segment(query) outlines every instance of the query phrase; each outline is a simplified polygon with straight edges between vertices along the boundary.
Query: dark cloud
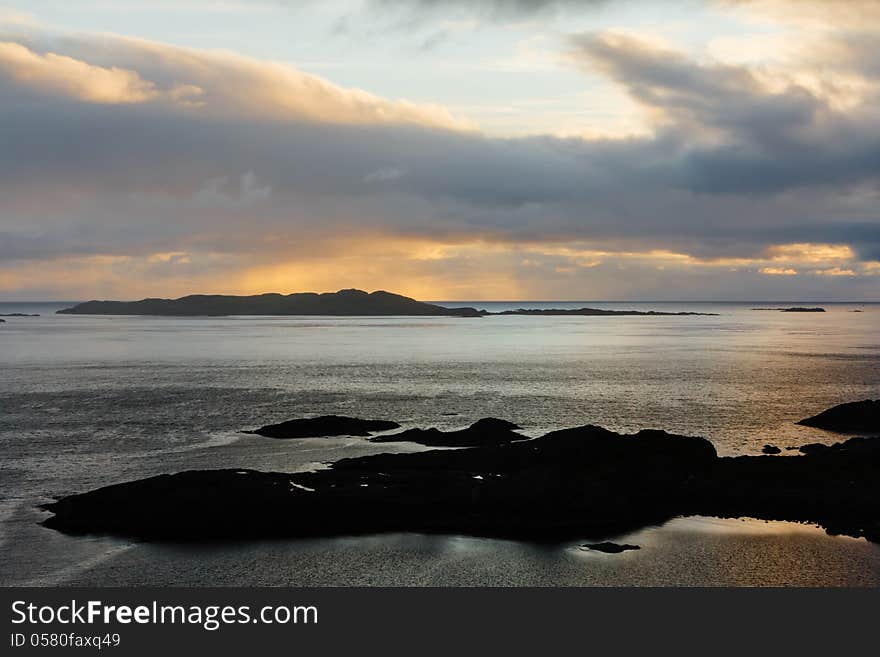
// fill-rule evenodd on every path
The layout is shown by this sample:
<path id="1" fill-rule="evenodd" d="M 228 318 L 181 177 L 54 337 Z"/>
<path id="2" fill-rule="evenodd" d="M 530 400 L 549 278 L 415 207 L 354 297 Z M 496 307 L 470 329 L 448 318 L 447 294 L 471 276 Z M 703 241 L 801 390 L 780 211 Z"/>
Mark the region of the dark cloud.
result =
<path id="1" fill-rule="evenodd" d="M 846 113 L 835 109 L 824 99 L 791 81 L 779 89 L 771 89 L 747 68 L 714 64 L 699 64 L 678 53 L 647 46 L 637 40 L 619 35 L 583 35 L 572 39 L 576 57 L 587 66 L 598 67 L 623 86 L 632 97 L 644 106 L 660 111 L 666 120 L 663 130 L 679 135 L 684 145 L 675 164 L 679 184 L 699 193 L 773 193 L 808 185 L 838 185 L 876 179 L 880 171 L 880 135 L 870 127 L 876 122 L 874 106 L 855 108 Z"/>

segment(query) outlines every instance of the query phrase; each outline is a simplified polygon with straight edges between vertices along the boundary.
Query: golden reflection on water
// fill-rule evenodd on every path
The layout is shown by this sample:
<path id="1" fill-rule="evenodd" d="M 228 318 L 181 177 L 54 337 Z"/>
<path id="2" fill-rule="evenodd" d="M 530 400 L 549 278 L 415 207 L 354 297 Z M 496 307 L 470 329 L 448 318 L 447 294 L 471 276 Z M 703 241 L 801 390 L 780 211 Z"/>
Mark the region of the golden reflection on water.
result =
<path id="1" fill-rule="evenodd" d="M 802 523 L 751 518 L 722 518 L 698 516 L 673 519 L 664 526 L 671 530 L 680 530 L 718 534 L 766 535 L 801 534 L 814 534 L 825 531 L 819 526 L 811 523 Z M 846 540 L 865 540 L 844 536 L 836 537 Z"/>

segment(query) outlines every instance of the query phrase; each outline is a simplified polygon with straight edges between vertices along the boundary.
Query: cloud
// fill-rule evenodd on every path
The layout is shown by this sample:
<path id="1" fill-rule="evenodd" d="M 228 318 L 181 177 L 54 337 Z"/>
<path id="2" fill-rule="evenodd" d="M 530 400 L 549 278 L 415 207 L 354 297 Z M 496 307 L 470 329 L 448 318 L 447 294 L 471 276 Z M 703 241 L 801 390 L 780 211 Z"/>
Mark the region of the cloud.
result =
<path id="1" fill-rule="evenodd" d="M 780 72 L 774 75 L 741 66 L 697 62 L 682 53 L 658 47 L 627 35 L 603 33 L 573 37 L 574 59 L 590 69 L 597 68 L 622 85 L 630 96 L 652 113 L 658 133 L 684 145 L 677 165 L 680 183 L 695 191 L 715 193 L 773 193 L 800 186 L 847 183 L 876 177 L 880 160 L 880 139 L 870 128 L 876 117 L 876 99 L 870 96 L 846 113 L 836 110 L 829 98 L 821 96 Z"/>
<path id="2" fill-rule="evenodd" d="M 568 9 L 585 10 L 594 10 L 610 4 L 618 4 L 627 2 L 627 0 L 462 0 L 370 0 L 369 4 L 378 11 L 386 11 L 390 9 L 404 9 L 423 16 L 438 13 L 445 15 L 451 12 L 456 12 L 497 18 L 516 18 L 550 13 Z"/>
<path id="3" fill-rule="evenodd" d="M 862 27 L 876 23 L 880 18 L 880 5 L 874 0 L 812 0 L 714 0 L 717 5 L 742 8 L 766 19 L 801 25 L 807 24 L 827 29 L 828 26 L 849 27 Z"/>
<path id="4" fill-rule="evenodd" d="M 759 273 L 766 275 L 777 276 L 794 276 L 798 274 L 798 271 L 792 268 L 764 267 L 759 270 Z"/>
<path id="5" fill-rule="evenodd" d="M 837 267 L 830 268 L 821 270 L 815 270 L 811 272 L 816 275 L 825 276 L 857 276 L 856 272 L 851 269 L 844 269 Z"/>
<path id="6" fill-rule="evenodd" d="M 0 42 L 0 75 L 10 78 L 15 83 L 38 90 L 65 95 L 87 102 L 112 104 L 141 103 L 156 98 L 158 94 L 154 84 L 144 80 L 134 71 L 116 67 L 105 68 L 100 66 L 94 66 L 72 58 L 51 53 L 37 54 L 19 43 Z"/>
<path id="7" fill-rule="evenodd" d="M 405 175 L 405 171 L 396 167 L 390 166 L 386 166 L 373 170 L 364 177 L 364 182 L 389 182 L 400 178 Z"/>
<path id="8" fill-rule="evenodd" d="M 205 182 L 195 195 L 196 200 L 201 204 L 208 206 L 240 207 L 264 201 L 271 196 L 271 186 L 261 186 L 258 182 L 257 177 L 251 170 L 240 175 L 237 187 L 231 185 L 229 178 L 225 176 L 210 179 Z"/>
<path id="9" fill-rule="evenodd" d="M 768 247 L 765 252 L 766 257 L 772 260 L 794 261 L 802 263 L 848 260 L 856 258 L 852 248 L 844 244 L 826 244 L 794 243 L 790 244 L 775 245 Z"/>
<path id="10" fill-rule="evenodd" d="M 481 133 L 443 109 L 387 99 L 342 87 L 282 64 L 105 35 L 44 34 L 35 28 L 15 41 L 39 67 L 75 66 L 84 71 L 125 71 L 137 83 L 147 96 L 135 102 L 99 102 L 81 92 L 88 76 L 60 76 L 72 86 L 56 86 L 5 73 L 0 80 L 0 278 L 6 295 L 127 296 L 213 291 L 243 291 L 387 287 L 427 298 L 452 297 L 660 298 L 755 297 L 877 297 L 872 265 L 880 252 L 880 140 L 874 127 L 880 103 L 868 92 L 842 106 L 820 90 L 803 88 L 790 74 L 701 60 L 627 36 L 604 33 L 577 36 L 572 42 L 572 60 L 588 74 L 609 76 L 644 107 L 651 131 L 628 139 L 494 138 Z M 835 272 L 854 273 L 780 276 L 779 272 Z"/>
<path id="11" fill-rule="evenodd" d="M 412 125 L 451 130 L 474 130 L 474 124 L 455 117 L 444 107 L 382 98 L 359 89 L 346 89 L 285 64 L 258 60 L 225 51 L 207 51 L 183 48 L 136 39 L 111 36 L 55 36 L 32 30 L 14 33 L 19 42 L 0 43 L 0 71 L 18 85 L 68 96 L 72 99 L 103 103 L 141 103 L 160 99 L 177 110 L 204 118 L 223 118 L 301 121 L 354 125 Z"/>

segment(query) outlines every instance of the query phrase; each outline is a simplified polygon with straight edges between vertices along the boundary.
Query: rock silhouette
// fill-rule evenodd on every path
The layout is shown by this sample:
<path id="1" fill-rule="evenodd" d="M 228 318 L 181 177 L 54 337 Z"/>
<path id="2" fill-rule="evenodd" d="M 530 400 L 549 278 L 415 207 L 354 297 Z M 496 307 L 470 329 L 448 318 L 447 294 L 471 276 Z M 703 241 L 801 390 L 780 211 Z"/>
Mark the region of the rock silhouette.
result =
<path id="1" fill-rule="evenodd" d="M 825 308 L 819 307 L 790 307 L 786 308 L 753 308 L 750 310 L 765 311 L 769 311 L 788 312 L 795 313 L 816 312 L 821 313 L 826 312 Z"/>
<path id="2" fill-rule="evenodd" d="M 119 484 L 64 498 L 43 507 L 55 514 L 43 524 L 67 533 L 102 533 L 151 540 L 198 540 L 347 535 L 402 531 L 480 535 L 548 541 L 616 535 L 681 515 L 740 516 L 819 523 L 828 531 L 880 541 L 880 439 L 855 439 L 802 456 L 783 457 L 749 456 L 719 458 L 709 440 L 650 430 L 624 436 L 593 425 L 552 432 L 538 438 L 499 445 L 398 454 L 382 454 L 340 460 L 323 470 L 295 474 L 246 470 L 190 471 Z"/>
<path id="3" fill-rule="evenodd" d="M 770 444 L 765 444 L 762 449 L 762 453 L 770 455 L 777 454 L 781 453 L 782 450 L 778 447 L 774 445 Z"/>
<path id="4" fill-rule="evenodd" d="M 797 424 L 819 428 L 842 433 L 875 432 L 880 432 L 880 400 L 864 400 L 837 405 L 814 416 L 801 420 Z"/>
<path id="5" fill-rule="evenodd" d="M 514 423 L 494 418 L 483 418 L 465 429 L 453 431 L 442 431 L 436 428 L 422 429 L 418 428 L 405 430 L 399 433 L 373 437 L 368 440 L 372 442 L 384 443 L 389 442 L 414 442 L 428 446 L 467 447 L 502 444 L 527 439 L 527 436 L 519 434 L 513 430 L 522 428 Z"/>
<path id="6" fill-rule="evenodd" d="M 346 435 L 355 436 L 368 436 L 372 432 L 389 430 L 399 428 L 399 424 L 393 421 L 379 420 L 367 420 L 343 416 L 328 415 L 312 418 L 296 419 L 272 425 L 268 425 L 252 431 L 242 432 L 280 439 L 289 439 Z"/>
<path id="7" fill-rule="evenodd" d="M 597 551 L 612 554 L 617 554 L 625 551 L 642 549 L 638 545 L 626 544 L 620 544 L 606 541 L 604 542 L 585 544 L 579 547 L 586 550 Z"/>

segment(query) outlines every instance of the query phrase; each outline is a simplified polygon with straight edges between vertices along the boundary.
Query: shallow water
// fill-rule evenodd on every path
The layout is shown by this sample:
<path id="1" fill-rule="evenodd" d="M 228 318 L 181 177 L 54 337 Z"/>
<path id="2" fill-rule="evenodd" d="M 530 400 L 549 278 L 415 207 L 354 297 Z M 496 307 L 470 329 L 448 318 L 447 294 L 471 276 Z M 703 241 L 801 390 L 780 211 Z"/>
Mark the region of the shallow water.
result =
<path id="1" fill-rule="evenodd" d="M 308 414 L 337 413 L 398 420 L 405 426 L 461 427 L 487 415 L 515 420 L 532 436 L 555 428 L 591 423 L 622 431 L 651 427 L 710 438 L 722 454 L 757 453 L 766 441 L 782 446 L 840 440 L 839 436 L 795 425 L 794 421 L 840 402 L 880 396 L 880 305 L 829 304 L 824 315 L 749 310 L 766 304 L 584 304 L 578 306 L 719 312 L 717 317 L 263 318 L 162 318 L 53 315 L 59 305 L 0 304 L 0 312 L 41 312 L 37 318 L 8 318 L 0 327 L 0 510 L 0 583 L 141 583 L 147 580 L 207 584 L 480 583 L 493 584 L 734 583 L 877 584 L 878 546 L 781 523 L 760 534 L 721 532 L 717 523 L 677 520 L 636 539 L 656 543 L 636 553 L 600 555 L 484 539 L 403 536 L 248 544 L 195 550 L 63 536 L 37 526 L 39 501 L 124 480 L 192 468 L 235 467 L 280 470 L 314 467 L 317 463 L 379 451 L 421 450 L 411 444 L 375 445 L 354 437 L 282 442 L 238 434 L 237 430 Z M 783 568 L 784 555 L 799 568 Z M 506 306 L 478 303 L 493 311 Z"/>

